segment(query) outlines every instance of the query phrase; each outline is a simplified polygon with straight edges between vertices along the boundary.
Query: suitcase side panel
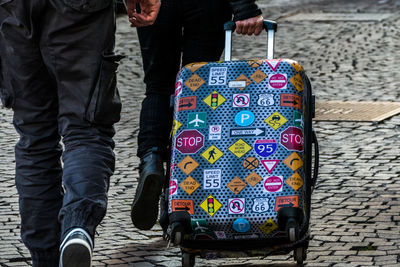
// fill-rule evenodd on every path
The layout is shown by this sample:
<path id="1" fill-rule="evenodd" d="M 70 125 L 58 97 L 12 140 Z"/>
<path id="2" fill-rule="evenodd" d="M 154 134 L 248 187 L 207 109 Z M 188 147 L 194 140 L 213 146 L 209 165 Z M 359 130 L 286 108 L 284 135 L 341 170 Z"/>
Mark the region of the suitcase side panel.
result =
<path id="1" fill-rule="evenodd" d="M 303 105 L 304 84 L 301 74 L 303 70 L 299 63 L 289 60 L 255 60 L 245 61 L 200 63 L 189 65 L 182 69 L 177 78 L 172 146 L 169 211 L 188 211 L 192 219 L 193 238 L 232 240 L 244 238 L 271 238 L 281 234 L 278 229 L 277 212 L 280 208 L 290 206 L 304 208 L 309 201 L 308 178 L 305 173 L 304 137 L 304 113 L 307 109 Z"/>

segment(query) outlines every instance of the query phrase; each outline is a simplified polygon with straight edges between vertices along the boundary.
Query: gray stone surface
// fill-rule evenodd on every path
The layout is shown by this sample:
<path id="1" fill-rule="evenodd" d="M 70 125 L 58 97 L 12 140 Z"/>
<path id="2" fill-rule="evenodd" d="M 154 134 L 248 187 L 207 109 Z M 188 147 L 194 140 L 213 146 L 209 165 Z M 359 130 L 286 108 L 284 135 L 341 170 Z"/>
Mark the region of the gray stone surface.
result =
<path id="1" fill-rule="evenodd" d="M 400 145 L 399 134 L 400 116 L 395 116 L 381 123 L 321 122 L 315 123 L 320 143 L 320 173 L 318 183 L 313 196 L 311 233 L 313 238 L 310 243 L 306 266 L 400 266 L 400 202 L 399 198 L 400 184 Z M 398 101 L 400 93 L 400 53 L 400 15 L 397 8 L 399 1 L 365 1 L 277 0 L 258 0 L 266 18 L 278 19 L 279 27 L 276 43 L 276 58 L 294 58 L 303 65 L 311 79 L 317 100 L 394 101 Z M 125 17 L 118 17 L 117 40 L 117 50 L 128 57 L 121 62 L 119 70 L 119 86 L 123 100 L 123 109 L 121 122 L 117 124 L 116 147 L 117 164 L 109 192 L 109 205 L 107 215 L 97 230 L 94 266 L 180 266 L 180 248 L 167 248 L 161 237 L 161 228 L 157 225 L 150 231 L 140 231 L 132 226 L 130 219 L 130 206 L 136 186 L 138 160 L 136 156 L 139 111 L 144 89 L 142 81 L 141 59 L 135 30 L 130 28 Z M 12 126 L 12 112 L 0 108 L 0 266 L 30 266 L 30 256 L 19 237 L 18 199 L 13 180 L 14 170 L 13 146 L 18 138 Z M 348 22 L 332 21 L 321 23 L 309 21 L 284 21 L 283 18 L 299 12 L 306 13 L 337 12 L 360 13 L 394 13 L 389 19 L 378 22 Z M 279 256 L 214 260 L 196 259 L 197 266 L 295 266 L 290 255 Z M 234 37 L 233 58 L 247 59 L 265 57 L 265 34 L 260 37 Z"/>

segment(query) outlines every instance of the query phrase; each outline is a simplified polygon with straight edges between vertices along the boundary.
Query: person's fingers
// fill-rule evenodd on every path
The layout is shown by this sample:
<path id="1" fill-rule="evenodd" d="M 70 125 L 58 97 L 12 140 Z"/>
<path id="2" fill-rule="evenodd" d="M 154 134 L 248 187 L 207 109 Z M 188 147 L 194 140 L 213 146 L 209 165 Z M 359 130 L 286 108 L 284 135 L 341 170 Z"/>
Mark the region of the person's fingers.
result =
<path id="1" fill-rule="evenodd" d="M 256 27 L 254 32 L 254 36 L 255 34 L 256 36 L 260 35 L 261 31 L 262 33 L 263 27 L 262 26 L 260 27 Z"/>
<path id="2" fill-rule="evenodd" d="M 250 23 L 247 31 L 247 35 L 249 35 L 249 36 L 253 34 L 255 31 L 255 26 L 256 28 L 255 24 Z"/>
<path id="3" fill-rule="evenodd" d="M 243 21 L 237 21 L 236 24 L 236 33 L 239 34 L 247 34 L 247 30 L 246 23 Z"/>
<path id="4" fill-rule="evenodd" d="M 247 34 L 249 30 L 249 25 L 250 27 L 249 23 L 244 22 L 242 28 L 242 34 L 245 35 Z"/>
<path id="5" fill-rule="evenodd" d="M 154 16 L 150 16 L 145 14 L 140 14 L 136 13 L 130 20 L 131 23 L 137 27 L 139 27 L 148 26 L 153 24 L 155 20 L 155 18 Z"/>
<path id="6" fill-rule="evenodd" d="M 127 2 L 126 0 L 126 5 L 128 17 L 132 17 L 136 12 L 136 1 L 128 0 Z"/>

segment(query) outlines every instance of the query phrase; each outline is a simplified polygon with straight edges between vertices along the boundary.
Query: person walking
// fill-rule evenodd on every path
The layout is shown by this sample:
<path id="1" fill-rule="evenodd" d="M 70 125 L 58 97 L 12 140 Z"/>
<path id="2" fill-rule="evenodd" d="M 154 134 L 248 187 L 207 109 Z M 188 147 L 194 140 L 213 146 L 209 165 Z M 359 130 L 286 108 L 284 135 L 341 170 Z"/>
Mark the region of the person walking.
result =
<path id="1" fill-rule="evenodd" d="M 114 54 L 115 30 L 114 0 L 0 0 L 0 94 L 3 105 L 13 110 L 13 124 L 20 137 L 15 147 L 16 170 L 15 180 L 19 198 L 19 209 L 21 220 L 21 238 L 31 254 L 33 267 L 54 267 L 91 266 L 95 230 L 105 215 L 110 177 L 113 173 L 115 165 L 113 124 L 119 121 L 121 104 L 116 84 L 116 72 L 120 56 Z M 136 20 L 148 26 L 154 22 L 160 5 L 159 0 L 127 0 L 131 7 L 139 3 L 142 7 L 142 13 Z M 130 18 L 134 17 L 137 11 L 130 9 Z"/>
<path id="2" fill-rule="evenodd" d="M 261 11 L 253 0 L 163 0 L 158 17 L 154 25 L 137 29 L 143 61 L 144 79 L 146 86 L 145 98 L 142 103 L 140 118 L 140 129 L 138 137 L 138 148 L 137 155 L 141 160 L 139 168 L 139 179 L 137 188 L 131 208 L 131 218 L 134 225 L 138 228 L 144 230 L 151 229 L 157 220 L 159 199 L 165 181 L 163 163 L 168 159 L 169 149 L 169 140 L 172 123 L 173 112 L 170 106 L 170 96 L 174 93 L 175 79 L 180 67 L 193 62 L 215 61 L 219 60 L 224 48 L 224 33 L 223 24 L 233 18 L 236 24 L 236 30 L 237 34 L 253 35 L 259 35 L 263 28 L 263 19 L 261 15 Z M 141 26 L 133 20 L 131 20 L 132 25 Z"/>

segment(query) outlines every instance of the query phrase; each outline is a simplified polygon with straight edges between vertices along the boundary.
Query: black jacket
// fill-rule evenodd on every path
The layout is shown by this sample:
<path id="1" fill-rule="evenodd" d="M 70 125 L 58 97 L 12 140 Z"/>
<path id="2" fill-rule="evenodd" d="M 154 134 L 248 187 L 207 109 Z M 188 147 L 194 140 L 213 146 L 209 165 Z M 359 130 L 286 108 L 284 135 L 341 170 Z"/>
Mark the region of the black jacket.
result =
<path id="1" fill-rule="evenodd" d="M 261 14 L 262 13 L 255 2 L 255 0 L 229 0 L 232 10 L 234 16 L 233 20 L 236 21 L 242 20 L 257 16 Z"/>

